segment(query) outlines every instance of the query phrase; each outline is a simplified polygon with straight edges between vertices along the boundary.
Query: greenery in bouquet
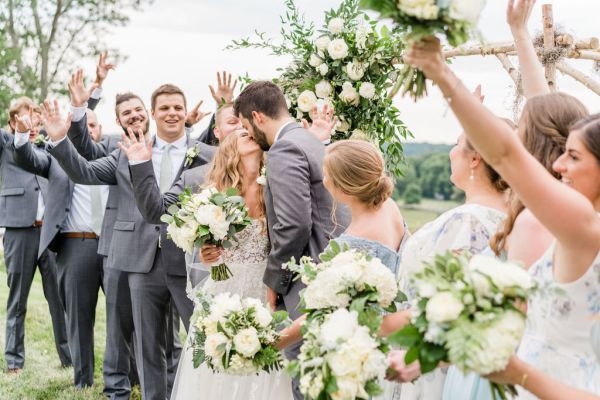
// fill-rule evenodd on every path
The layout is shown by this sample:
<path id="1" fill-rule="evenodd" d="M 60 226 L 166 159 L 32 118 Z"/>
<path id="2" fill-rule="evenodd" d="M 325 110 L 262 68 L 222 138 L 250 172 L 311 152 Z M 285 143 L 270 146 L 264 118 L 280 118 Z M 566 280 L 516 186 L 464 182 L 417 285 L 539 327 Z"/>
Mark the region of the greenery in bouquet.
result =
<path id="1" fill-rule="evenodd" d="M 399 58 L 404 46 L 399 30 L 379 29 L 376 21 L 371 21 L 367 15 L 358 9 L 358 0 L 343 0 L 338 9 L 326 12 L 324 26 L 315 31 L 314 25 L 305 21 L 292 0 L 286 0 L 287 12 L 282 18 L 281 41 L 277 44 L 258 31 L 255 39 L 248 38 L 232 42 L 229 48 L 267 48 L 275 55 L 287 55 L 293 58 L 287 67 L 279 69 L 281 75 L 274 80 L 284 92 L 291 115 L 299 120 L 306 119 L 310 121 L 313 107 L 321 108 L 326 105 L 333 108 L 339 120 L 331 140 L 347 139 L 352 136 L 362 138 L 367 137 L 377 143 L 385 157 L 387 169 L 397 176 L 401 175 L 401 166 L 403 161 L 401 139 L 412 135 L 401 120 L 399 110 L 394 106 L 389 92 L 398 78 L 400 70 Z"/>
<path id="2" fill-rule="evenodd" d="M 284 362 L 280 352 L 273 346 L 279 338 L 278 331 L 289 322 L 286 311 L 271 312 L 260 300 L 253 298 L 240 299 L 238 294 L 222 293 L 212 297 L 202 292 L 197 293 L 199 306 L 193 317 L 193 365 L 197 369 L 203 362 L 215 372 L 221 372 L 233 375 L 248 375 L 257 374 L 262 371 L 271 372 L 282 368 Z"/>
<path id="3" fill-rule="evenodd" d="M 193 193 L 191 188 L 187 188 L 179 196 L 179 201 L 167 209 L 168 213 L 161 216 L 161 221 L 167 223 L 167 233 L 169 238 L 180 248 L 187 252 L 192 252 L 194 248 L 199 248 L 206 244 L 212 244 L 225 248 L 232 247 L 232 241 L 236 241 L 236 234 L 252 223 L 243 198 L 237 194 L 236 189 L 231 188 L 224 192 L 220 192 L 213 188 L 207 188 L 197 193 Z M 225 263 L 221 263 L 211 267 L 211 278 L 216 281 L 226 280 L 231 276 L 231 272 Z"/>
<path id="4" fill-rule="evenodd" d="M 469 40 L 475 30 L 481 12 L 485 5 L 485 0 L 360 0 L 360 7 L 378 12 L 382 18 L 392 18 L 396 24 L 406 30 L 406 41 L 418 41 L 427 36 L 442 34 L 451 46 L 458 46 Z M 408 93 L 415 101 L 426 93 L 426 80 L 423 72 L 407 65 L 402 68 L 398 82 L 402 84 L 402 94 Z"/>
<path id="5" fill-rule="evenodd" d="M 390 344 L 395 344 L 408 349 L 405 360 L 408 364 L 419 359 L 422 373 L 426 373 L 437 367 L 440 362 L 452 363 L 465 373 L 472 372 L 485 375 L 504 369 L 517 347 L 525 330 L 525 315 L 518 306 L 524 304 L 536 288 L 529 274 L 520 266 L 499 261 L 495 258 L 479 255 L 456 254 L 448 252 L 444 255 L 437 255 L 432 263 L 428 263 L 411 275 L 411 284 L 416 296 L 412 301 L 414 314 L 411 323 L 388 338 Z M 516 394 L 515 387 L 508 385 L 492 384 L 493 397 L 505 399 L 507 394 Z"/>

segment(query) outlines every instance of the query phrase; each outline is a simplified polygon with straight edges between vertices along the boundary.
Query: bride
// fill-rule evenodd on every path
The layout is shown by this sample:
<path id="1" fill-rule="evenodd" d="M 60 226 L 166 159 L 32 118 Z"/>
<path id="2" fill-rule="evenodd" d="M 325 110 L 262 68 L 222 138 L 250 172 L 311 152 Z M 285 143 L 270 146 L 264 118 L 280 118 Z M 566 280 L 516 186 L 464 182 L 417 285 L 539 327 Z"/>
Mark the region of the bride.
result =
<path id="1" fill-rule="evenodd" d="M 264 164 L 262 149 L 242 130 L 240 134 L 230 134 L 222 140 L 207 175 L 205 186 L 212 186 L 221 192 L 234 186 L 243 197 L 253 222 L 237 235 L 239 242 L 234 247 L 225 250 L 207 245 L 201 249 L 199 257 L 203 264 L 209 265 L 220 257 L 229 267 L 233 276 L 224 281 L 214 281 L 208 277 L 204 284 L 199 283 L 187 293 L 194 299 L 196 292 L 200 289 L 209 294 L 214 295 L 225 292 L 235 293 L 243 297 L 254 297 L 266 303 L 267 287 L 261 282 L 266 267 L 269 250 L 269 243 L 266 231 L 265 212 L 263 197 L 263 187 L 256 181 Z M 192 321 L 186 344 L 178 368 L 171 399 L 178 400 L 200 399 L 247 400 L 279 400 L 292 399 L 291 381 L 283 371 L 247 376 L 234 376 L 221 373 L 213 373 L 204 363 L 197 369 L 192 366 L 193 352 L 191 345 L 196 331 Z"/>

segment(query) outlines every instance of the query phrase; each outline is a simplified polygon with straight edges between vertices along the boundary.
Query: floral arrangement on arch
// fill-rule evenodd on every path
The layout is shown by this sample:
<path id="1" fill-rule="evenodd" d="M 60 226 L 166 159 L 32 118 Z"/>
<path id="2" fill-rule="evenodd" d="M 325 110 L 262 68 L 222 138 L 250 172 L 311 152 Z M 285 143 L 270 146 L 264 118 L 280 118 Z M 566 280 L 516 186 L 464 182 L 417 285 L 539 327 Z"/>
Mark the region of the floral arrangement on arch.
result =
<path id="1" fill-rule="evenodd" d="M 310 121 L 313 107 L 332 106 L 339 121 L 332 136 L 333 141 L 355 137 L 368 138 L 377 143 L 385 158 L 388 170 L 395 175 L 401 174 L 402 154 L 401 139 L 412 135 L 400 118 L 400 112 L 392 103 L 392 99 L 388 92 L 394 86 L 402 66 L 398 63 L 404 46 L 400 29 L 390 30 L 385 26 L 379 29 L 376 21 L 371 21 L 367 15 L 358 8 L 359 0 L 343 0 L 338 9 L 326 12 L 323 27 L 315 31 L 314 24 L 306 22 L 300 14 L 293 0 L 286 0 L 287 12 L 281 18 L 282 26 L 281 31 L 282 41 L 276 45 L 262 33 L 256 32 L 257 40 L 245 39 L 234 41 L 229 49 L 256 48 L 270 49 L 273 55 L 287 55 L 293 57 L 292 63 L 280 69 L 281 75 L 273 80 L 283 90 L 291 114 L 299 120 L 306 119 Z M 250 82 L 250 78 L 246 76 L 244 82 Z"/>

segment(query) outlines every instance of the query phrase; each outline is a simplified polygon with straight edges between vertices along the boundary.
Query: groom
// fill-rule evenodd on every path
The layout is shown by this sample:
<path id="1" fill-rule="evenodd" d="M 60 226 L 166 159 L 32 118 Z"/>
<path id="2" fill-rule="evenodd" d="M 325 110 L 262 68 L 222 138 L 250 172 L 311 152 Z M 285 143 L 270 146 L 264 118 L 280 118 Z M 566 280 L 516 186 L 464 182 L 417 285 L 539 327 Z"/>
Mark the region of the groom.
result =
<path id="1" fill-rule="evenodd" d="M 304 287 L 300 280 L 293 280 L 293 272 L 282 269 L 282 264 L 289 262 L 292 257 L 297 260 L 304 256 L 311 256 L 315 261 L 331 239 L 337 237 L 349 223 L 349 216 L 341 206 L 336 213 L 336 224 L 332 219 L 333 200 L 323 185 L 322 167 L 325 148 L 317 137 L 298 125 L 289 113 L 284 95 L 276 85 L 268 81 L 256 81 L 246 87 L 236 100 L 234 106 L 235 112 L 250 135 L 264 151 L 268 151 L 267 180 L 265 191 L 265 202 L 271 248 L 263 281 L 268 287 L 267 297 L 272 306 L 285 308 L 293 320 L 302 315 L 297 308 L 299 301 L 299 291 Z M 287 358 L 295 358 L 299 351 L 300 343 L 286 350 Z M 296 378 L 292 383 L 295 400 L 303 399 L 299 389 L 299 383 Z"/>

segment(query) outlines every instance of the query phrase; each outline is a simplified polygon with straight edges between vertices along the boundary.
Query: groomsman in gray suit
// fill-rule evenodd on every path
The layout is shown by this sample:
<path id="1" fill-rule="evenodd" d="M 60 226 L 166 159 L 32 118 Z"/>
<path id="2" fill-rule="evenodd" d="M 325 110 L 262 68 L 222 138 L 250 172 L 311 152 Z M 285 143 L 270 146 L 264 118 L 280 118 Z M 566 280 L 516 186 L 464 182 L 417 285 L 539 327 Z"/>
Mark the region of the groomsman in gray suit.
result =
<path id="1" fill-rule="evenodd" d="M 120 149 L 115 150 L 108 156 L 89 162 L 79 156 L 69 140 L 65 140 L 68 124 L 58 134 L 47 132 L 53 144 L 49 150 L 74 182 L 89 185 L 107 184 L 119 186 L 117 214 L 107 262 L 113 268 L 128 272 L 128 280 L 131 294 L 136 340 L 136 355 L 143 399 L 164 399 L 168 397 L 166 344 L 169 306 L 172 300 L 187 329 L 194 304 L 185 296 L 186 276 L 184 254 L 166 236 L 166 224 L 150 224 L 144 221 L 136 205 L 129 170 L 129 162 Z M 194 141 L 186 137 L 184 127 L 186 112 L 186 102 L 182 91 L 174 85 L 162 85 L 152 95 L 152 113 L 157 125 L 157 135 L 152 142 L 152 162 L 162 190 L 167 190 L 185 169 L 205 164 L 211 160 L 214 151 L 212 147 Z M 61 119 L 56 106 L 45 103 L 51 117 Z M 188 156 L 188 150 L 196 147 L 195 156 Z"/>
<path id="2" fill-rule="evenodd" d="M 271 246 L 267 267 L 263 280 L 268 287 L 268 299 L 272 306 L 285 308 L 293 320 L 301 315 L 298 309 L 299 291 L 304 287 L 300 280 L 293 280 L 293 273 L 282 268 L 282 264 L 289 262 L 292 257 L 297 260 L 304 256 L 310 256 L 316 260 L 331 239 L 337 237 L 349 224 L 349 215 L 344 208 L 338 207 L 335 224 L 332 218 L 333 200 L 323 185 L 322 165 L 325 147 L 317 137 L 298 125 L 290 115 L 282 91 L 270 81 L 256 81 L 247 86 L 236 99 L 234 109 L 251 137 L 268 153 L 267 182 L 265 189 L 265 202 L 269 235 Z M 299 351 L 300 343 L 286 351 L 287 358 L 295 358 Z M 302 399 L 298 381 L 294 380 L 292 384 L 295 399 Z"/>
<path id="3" fill-rule="evenodd" d="M 8 371 L 18 373 L 23 368 L 25 356 L 24 341 L 24 329 L 27 301 L 36 267 L 40 269 L 44 293 L 49 305 L 49 309 L 52 320 L 56 347 L 62 366 L 66 367 L 71 365 L 71 357 L 67 340 L 64 310 L 59 298 L 54 256 L 51 251 L 45 251 L 38 255 L 38 250 L 45 211 L 44 207 L 47 200 L 47 180 L 29 173 L 17 166 L 11 149 L 14 135 L 0 130 L 0 226 L 6 228 L 3 240 L 5 262 L 8 276 L 7 281 L 9 288 L 7 310 L 5 353 Z M 10 127 L 15 132 L 17 121 L 17 116 L 31 118 L 31 122 L 36 128 L 29 139 L 35 141 L 37 134 L 37 117 L 32 112 L 34 106 L 30 99 L 20 98 L 14 103 L 9 112 Z"/>

